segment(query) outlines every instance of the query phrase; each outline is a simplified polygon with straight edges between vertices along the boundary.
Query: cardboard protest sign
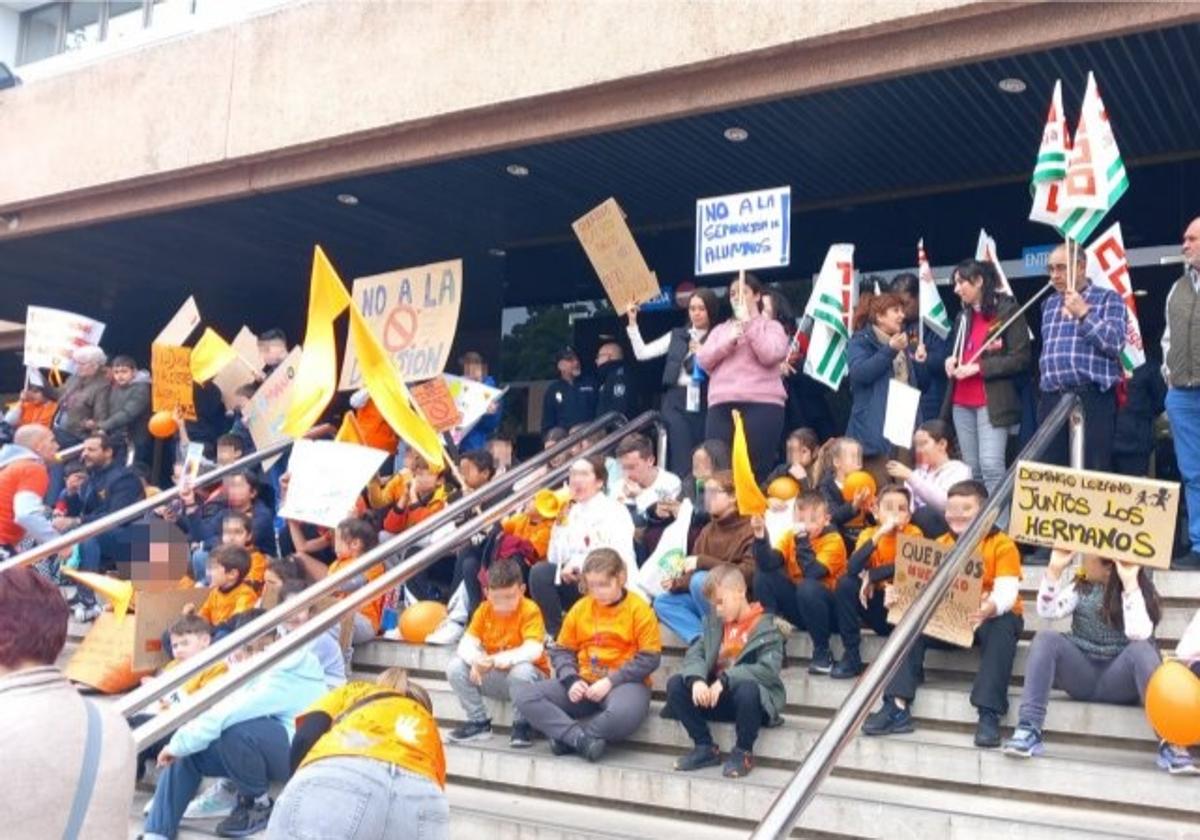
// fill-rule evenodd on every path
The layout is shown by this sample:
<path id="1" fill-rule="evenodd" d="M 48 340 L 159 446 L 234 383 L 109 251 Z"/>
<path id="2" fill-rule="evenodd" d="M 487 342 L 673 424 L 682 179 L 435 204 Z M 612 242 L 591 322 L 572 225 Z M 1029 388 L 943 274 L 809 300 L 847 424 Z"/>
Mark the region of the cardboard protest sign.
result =
<path id="1" fill-rule="evenodd" d="M 452 430 L 462 422 L 462 415 L 444 378 L 440 376 L 409 388 L 410 394 L 431 425 L 439 432 L 446 432 Z"/>
<path id="2" fill-rule="evenodd" d="M 487 413 L 490 407 L 505 394 L 507 389 L 502 389 L 456 375 L 444 374 L 444 378 L 462 419 L 450 433 L 456 445 L 463 440 Z"/>
<path id="3" fill-rule="evenodd" d="M 240 356 L 236 356 L 213 377 L 212 381 L 221 392 L 226 408 L 232 408 L 234 397 L 238 388 L 256 381 L 256 373 Z"/>
<path id="4" fill-rule="evenodd" d="M 290 478 L 285 501 L 280 511 L 281 517 L 333 528 L 353 512 L 356 498 L 387 457 L 388 453 L 373 448 L 332 441 L 296 440 L 289 461 Z"/>
<path id="5" fill-rule="evenodd" d="M 174 584 L 167 583 L 160 586 L 168 587 L 155 591 L 138 588 L 132 622 L 135 628 L 132 651 L 132 667 L 134 671 L 154 670 L 165 664 L 169 658 L 163 650 L 161 642 L 162 636 L 180 617 L 185 604 L 192 604 L 198 607 L 206 598 L 210 590 L 205 588 L 188 587 L 180 589 Z"/>
<path id="6" fill-rule="evenodd" d="M 1180 492 L 1179 483 L 1153 480 L 1021 461 L 1018 465 L 1011 512 L 1009 531 L 1014 540 L 1028 544 L 1074 551 L 1161 569 L 1169 568 Z"/>
<path id="7" fill-rule="evenodd" d="M 372 333 L 378 338 L 405 382 L 421 381 L 441 374 L 447 362 L 456 331 L 462 295 L 463 271 L 461 258 L 359 278 L 354 281 L 351 295 Z M 353 344 L 349 341 L 342 366 L 338 390 L 355 390 L 362 387 L 362 378 Z"/>
<path id="8" fill-rule="evenodd" d="M 153 344 L 151 350 L 151 368 L 152 408 L 153 412 L 181 410 L 188 421 L 197 419 L 194 402 L 193 382 L 190 362 L 191 350 L 186 347 L 158 344 Z"/>
<path id="9" fill-rule="evenodd" d="M 26 367 L 45 368 L 70 373 L 75 373 L 75 365 L 71 358 L 72 352 L 79 347 L 98 345 L 105 330 L 105 324 L 90 318 L 67 311 L 37 306 L 28 306 L 24 334 L 24 363 Z"/>
<path id="10" fill-rule="evenodd" d="M 287 437 L 282 429 L 292 394 L 292 387 L 302 352 L 301 347 L 296 347 L 262 384 L 251 399 L 244 412 L 244 419 L 256 448 L 262 449 Z M 275 456 L 263 462 L 263 469 L 268 471 L 279 457 Z"/>
<path id="11" fill-rule="evenodd" d="M 184 344 L 201 322 L 201 317 L 194 296 L 189 297 L 153 341 L 153 343 L 180 346 Z"/>
<path id="12" fill-rule="evenodd" d="M 791 198 L 789 186 L 765 190 L 699 199 L 696 206 L 695 272 L 696 276 L 754 269 L 787 266 L 790 261 Z"/>
<path id="13" fill-rule="evenodd" d="M 976 555 L 970 558 L 935 611 L 924 631 L 925 635 L 967 648 L 973 646 L 974 630 L 969 617 L 979 609 L 982 599 L 983 561 Z M 887 618 L 889 623 L 898 624 L 952 549 L 932 541 L 901 534 L 897 538 L 897 548 L 893 584 L 898 600 L 890 609 Z"/>
<path id="14" fill-rule="evenodd" d="M 262 371 L 262 360 L 258 350 L 257 337 L 248 327 L 242 326 L 230 345 L 242 360 L 243 359 L 251 370 L 257 373 Z"/>
<path id="15" fill-rule="evenodd" d="M 631 306 L 655 299 L 661 294 L 656 278 L 647 265 L 615 199 L 610 198 L 574 222 L 572 226 L 616 311 L 620 314 Z"/>

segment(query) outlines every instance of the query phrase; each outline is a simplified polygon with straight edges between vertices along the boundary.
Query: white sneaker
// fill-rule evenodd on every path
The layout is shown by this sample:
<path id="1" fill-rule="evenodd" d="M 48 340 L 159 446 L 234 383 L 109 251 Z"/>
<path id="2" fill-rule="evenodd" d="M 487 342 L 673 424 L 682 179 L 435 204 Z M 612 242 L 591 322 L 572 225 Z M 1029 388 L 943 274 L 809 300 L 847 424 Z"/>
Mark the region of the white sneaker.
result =
<path id="1" fill-rule="evenodd" d="M 237 805 L 237 794 L 232 782 L 227 779 L 219 779 L 209 786 L 205 791 L 190 802 L 183 816 L 184 819 L 206 819 L 229 816 Z"/>
<path id="2" fill-rule="evenodd" d="M 445 646 L 456 644 L 466 631 L 462 625 L 450 619 L 445 619 L 425 638 L 425 644 Z"/>
<path id="3" fill-rule="evenodd" d="M 76 623 L 85 624 L 93 622 L 103 611 L 98 603 L 88 604 L 78 603 L 73 606 L 73 618 Z"/>

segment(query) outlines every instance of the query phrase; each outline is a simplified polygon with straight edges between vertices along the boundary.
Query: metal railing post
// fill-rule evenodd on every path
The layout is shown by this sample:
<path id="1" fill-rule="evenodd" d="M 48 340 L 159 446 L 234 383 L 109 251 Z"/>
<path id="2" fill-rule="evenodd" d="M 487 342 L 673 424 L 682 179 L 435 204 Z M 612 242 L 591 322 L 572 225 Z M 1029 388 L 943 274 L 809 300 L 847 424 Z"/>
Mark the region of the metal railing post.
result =
<path id="1" fill-rule="evenodd" d="M 1068 424 L 1069 463 L 1071 468 L 1083 470 L 1085 462 L 1085 420 L 1081 403 L 1077 401 L 1070 413 Z"/>

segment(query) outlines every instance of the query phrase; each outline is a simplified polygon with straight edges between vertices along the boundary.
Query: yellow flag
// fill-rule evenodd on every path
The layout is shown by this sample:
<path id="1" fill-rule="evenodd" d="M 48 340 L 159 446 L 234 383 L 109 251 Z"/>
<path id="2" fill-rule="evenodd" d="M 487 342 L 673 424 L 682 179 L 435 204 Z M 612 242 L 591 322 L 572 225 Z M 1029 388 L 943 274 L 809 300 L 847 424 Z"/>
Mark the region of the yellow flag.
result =
<path id="1" fill-rule="evenodd" d="M 762 515 L 767 511 L 767 501 L 756 481 L 749 455 L 741 413 L 735 409 L 732 413 L 734 431 L 732 453 L 732 468 L 738 512 L 743 516 Z"/>
<path id="2" fill-rule="evenodd" d="M 236 352 L 221 336 L 212 329 L 206 327 L 200 339 L 192 349 L 190 357 L 190 369 L 194 382 L 202 384 L 215 376 L 236 357 Z"/>
<path id="3" fill-rule="evenodd" d="M 364 445 L 353 411 L 347 411 L 343 418 L 340 428 L 335 437 L 335 441 L 360 445 Z"/>
<path id="4" fill-rule="evenodd" d="M 337 358 L 333 322 L 350 304 L 350 298 L 340 278 L 319 245 L 315 248 L 311 276 L 307 323 L 301 359 L 292 388 L 293 395 L 281 430 L 290 437 L 301 437 L 311 429 L 328 405 L 336 390 Z"/>
<path id="5" fill-rule="evenodd" d="M 355 304 L 350 302 L 350 340 L 357 356 L 363 383 L 376 407 L 396 433 L 423 457 L 434 470 L 442 470 L 445 466 L 441 441 L 435 429 L 418 413 L 413 409 L 407 387 Z"/>

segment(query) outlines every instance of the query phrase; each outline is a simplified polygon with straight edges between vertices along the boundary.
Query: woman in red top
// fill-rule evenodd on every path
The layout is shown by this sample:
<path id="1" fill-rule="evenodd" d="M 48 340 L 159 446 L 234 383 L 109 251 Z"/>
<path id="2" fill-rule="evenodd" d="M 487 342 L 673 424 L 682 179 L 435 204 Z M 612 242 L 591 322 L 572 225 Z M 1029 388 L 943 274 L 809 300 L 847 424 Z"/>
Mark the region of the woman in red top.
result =
<path id="1" fill-rule="evenodd" d="M 1015 299 L 1004 291 L 998 272 L 991 262 L 968 260 L 957 265 L 953 275 L 954 291 L 963 303 L 963 310 L 956 322 L 952 346 L 956 351 L 945 361 L 953 421 L 964 460 L 971 469 L 975 479 L 983 482 L 992 493 L 1005 475 L 1005 457 L 1009 428 L 1020 422 L 1020 404 L 1013 378 L 1027 371 L 1031 363 L 1030 334 L 1023 316 L 1019 316 L 1001 332 L 997 330 L 1020 308 Z"/>

